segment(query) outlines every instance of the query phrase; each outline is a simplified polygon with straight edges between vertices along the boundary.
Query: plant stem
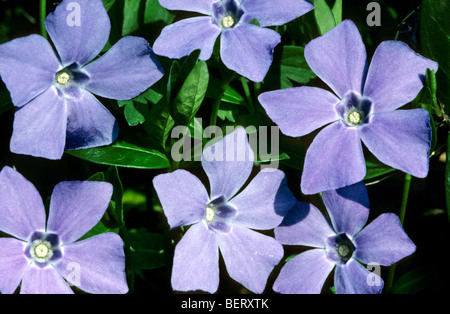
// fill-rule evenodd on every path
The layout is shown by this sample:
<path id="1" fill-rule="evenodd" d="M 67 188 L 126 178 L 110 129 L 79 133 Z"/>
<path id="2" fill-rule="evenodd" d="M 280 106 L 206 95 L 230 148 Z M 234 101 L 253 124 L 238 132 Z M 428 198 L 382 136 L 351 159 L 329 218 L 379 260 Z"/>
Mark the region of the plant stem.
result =
<path id="1" fill-rule="evenodd" d="M 240 78 L 243 89 L 246 96 L 249 107 L 249 110 L 252 115 L 254 112 L 254 102 L 252 96 L 250 92 L 250 89 L 248 85 L 247 79 L 243 77 Z"/>
<path id="2" fill-rule="evenodd" d="M 399 214 L 399 218 L 402 225 L 404 225 L 404 222 L 406 211 L 411 182 L 412 177 L 410 174 L 406 173 L 404 178 L 404 182 L 402 200 L 400 209 Z M 392 287 L 394 280 L 395 272 L 396 268 L 396 264 L 393 264 L 389 269 L 386 286 L 387 291 L 389 291 Z"/>
<path id="3" fill-rule="evenodd" d="M 44 22 L 46 17 L 46 0 L 40 0 L 40 11 L 39 9 L 40 15 L 40 27 L 41 35 L 46 39 L 48 38 L 47 33 Z"/>

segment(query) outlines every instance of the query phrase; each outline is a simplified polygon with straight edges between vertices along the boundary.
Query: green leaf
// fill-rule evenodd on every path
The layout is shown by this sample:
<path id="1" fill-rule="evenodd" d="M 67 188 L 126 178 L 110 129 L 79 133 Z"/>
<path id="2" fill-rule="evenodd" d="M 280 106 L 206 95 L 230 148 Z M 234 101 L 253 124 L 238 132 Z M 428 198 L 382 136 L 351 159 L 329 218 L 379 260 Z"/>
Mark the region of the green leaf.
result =
<path id="1" fill-rule="evenodd" d="M 342 22 L 342 0 L 336 0 L 333 6 L 332 11 L 335 20 L 335 24 L 337 25 Z"/>
<path id="2" fill-rule="evenodd" d="M 113 6 L 116 1 L 117 0 L 102 0 L 104 6 L 107 12 L 112 6 Z"/>
<path id="3" fill-rule="evenodd" d="M 370 179 L 370 181 L 381 178 L 383 176 L 395 171 L 396 170 L 392 168 L 384 164 L 383 164 L 370 155 L 366 157 L 365 161 L 366 167 L 366 175 L 364 179 L 364 180 L 369 181 Z"/>
<path id="4" fill-rule="evenodd" d="M 175 16 L 175 15 L 172 14 L 166 9 L 160 5 L 158 0 L 147 0 L 146 3 L 144 17 L 144 23 L 146 24 L 161 21 L 165 22 L 167 24 L 171 24 Z"/>
<path id="5" fill-rule="evenodd" d="M 139 9 L 141 4 L 141 0 L 124 0 L 123 19 L 122 32 L 122 36 L 125 36 L 130 34 L 134 32 L 139 29 Z"/>
<path id="6" fill-rule="evenodd" d="M 335 18 L 332 11 L 328 5 L 325 0 L 314 0 L 314 13 L 316 21 L 320 35 L 324 34 L 336 26 L 336 23 Z"/>
<path id="7" fill-rule="evenodd" d="M 131 254 L 132 267 L 134 270 L 147 269 L 152 269 L 164 266 L 167 260 L 165 246 L 165 239 L 163 235 L 149 232 L 145 228 L 129 229 L 129 238 Z"/>
<path id="8" fill-rule="evenodd" d="M 237 92 L 232 86 L 228 85 L 225 90 L 221 99 L 222 102 L 226 102 L 232 104 L 241 105 L 245 103 L 245 101 L 244 97 Z M 217 97 L 218 90 L 220 90 L 223 83 L 222 81 L 218 79 L 213 76 L 210 76 L 210 78 L 206 95 L 206 97 L 214 99 Z"/>
<path id="9" fill-rule="evenodd" d="M 127 121 L 130 126 L 135 126 L 144 122 L 145 122 L 145 118 L 143 114 L 138 110 L 133 102 L 130 102 L 125 105 L 124 114 Z"/>
<path id="10" fill-rule="evenodd" d="M 312 79 L 316 77 L 316 76 L 309 67 L 305 59 L 304 54 L 304 47 L 292 46 L 283 46 L 282 51 L 280 65 L 280 73 L 281 87 L 282 89 L 287 88 L 293 86 L 291 81 L 302 84 L 306 84 Z"/>
<path id="11" fill-rule="evenodd" d="M 427 288 L 431 283 L 431 274 L 428 268 L 418 268 L 410 271 L 405 274 L 399 278 L 388 292 L 394 294 L 414 294 L 418 293 Z"/>
<path id="12" fill-rule="evenodd" d="M 94 163 L 122 167 L 145 169 L 157 169 L 168 168 L 170 165 L 168 158 L 160 152 L 154 149 L 139 147 L 129 143 L 123 142 L 118 142 L 111 145 L 102 147 L 97 147 L 85 149 L 67 151 L 67 153 L 78 158 L 86 160 Z"/>
<path id="13" fill-rule="evenodd" d="M 144 124 L 144 128 L 147 133 L 158 146 L 165 150 L 166 148 L 166 143 L 172 129 L 175 125 L 175 122 L 171 115 L 169 106 L 167 103 L 166 99 L 162 99 L 162 100 L 152 107 L 149 114 L 149 118 L 147 120 Z"/>
<path id="14" fill-rule="evenodd" d="M 11 99 L 8 91 L 0 91 L 0 114 L 5 112 L 13 108 L 14 107 L 11 101 Z"/>
<path id="15" fill-rule="evenodd" d="M 445 194 L 447 211 L 448 217 L 450 222 L 450 131 L 447 136 L 447 147 L 446 158 L 445 177 Z"/>
<path id="16" fill-rule="evenodd" d="M 209 74 L 207 64 L 203 61 L 199 61 L 188 75 L 181 88 L 174 100 L 174 118 L 182 125 L 189 125 L 192 120 L 199 109 L 205 97 L 209 81 Z"/>
<path id="17" fill-rule="evenodd" d="M 438 62 L 439 68 L 436 74 L 437 84 L 437 94 L 443 104 L 450 104 L 450 18 L 450 6 L 448 1 L 423 0 L 422 5 L 420 21 L 420 46 L 424 56 Z M 446 113 L 450 114 L 450 106 L 445 106 Z"/>

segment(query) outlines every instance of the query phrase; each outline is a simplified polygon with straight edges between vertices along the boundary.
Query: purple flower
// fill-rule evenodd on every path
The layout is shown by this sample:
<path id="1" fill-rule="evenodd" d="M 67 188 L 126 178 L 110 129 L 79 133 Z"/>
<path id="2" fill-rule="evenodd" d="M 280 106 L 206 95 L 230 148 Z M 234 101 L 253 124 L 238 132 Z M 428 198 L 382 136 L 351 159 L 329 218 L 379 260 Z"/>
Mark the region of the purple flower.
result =
<path id="1" fill-rule="evenodd" d="M 76 286 L 87 293 L 126 293 L 128 289 L 125 277 L 125 259 L 121 237 L 114 233 L 105 233 L 75 242 L 99 222 L 108 206 L 112 193 L 112 185 L 105 182 L 73 181 L 61 182 L 55 186 L 50 202 L 48 218 L 46 222 L 46 213 L 43 202 L 36 188 L 20 174 L 6 166 L 0 173 L 0 231 L 13 236 L 0 238 L 0 291 L 4 294 L 14 293 L 20 283 L 20 294 L 58 294 L 73 293 L 68 283 Z"/>
<path id="2" fill-rule="evenodd" d="M 211 57 L 217 37 L 221 34 L 220 45 L 220 56 L 226 67 L 251 80 L 258 82 L 263 80 L 272 62 L 274 48 L 281 40 L 280 35 L 276 32 L 265 27 L 269 26 L 282 25 L 300 16 L 313 9 L 313 5 L 304 0 L 285 0 L 279 1 L 265 0 L 159 0 L 161 5 L 170 10 L 179 10 L 196 12 L 206 15 L 188 18 L 165 27 L 153 45 L 156 54 L 172 58 L 179 58 L 189 55 L 193 50 L 201 49 L 200 60 L 207 60 Z M 257 18 L 261 27 L 248 23 Z"/>
<path id="3" fill-rule="evenodd" d="M 121 100 L 129 99 L 139 95 L 162 77 L 163 71 L 156 58 L 145 39 L 131 36 L 122 38 L 104 55 L 90 63 L 102 50 L 108 39 L 111 27 L 109 18 L 101 0 L 65 0 L 45 19 L 45 26 L 59 55 L 59 59 L 48 41 L 41 36 L 35 34 L 15 39 L 0 46 L 0 74 L 10 92 L 13 103 L 18 109 L 15 114 L 13 130 L 10 146 L 11 152 L 53 159 L 60 159 L 65 149 L 77 149 L 108 145 L 116 139 L 118 132 L 118 126 L 114 116 L 92 95 Z"/>
<path id="4" fill-rule="evenodd" d="M 279 127 L 284 134 L 295 137 L 302 136 L 324 126 L 316 136 L 307 151 L 305 158 L 301 182 L 301 190 L 306 194 L 312 194 L 327 190 L 332 190 L 359 182 L 365 177 L 366 169 L 361 140 L 369 151 L 383 163 L 417 177 L 425 177 L 428 172 L 431 131 L 429 115 L 425 109 L 395 110 L 416 97 L 423 86 L 423 79 L 427 68 L 437 71 L 437 63 L 418 55 L 405 44 L 398 41 L 384 41 L 377 47 L 369 68 L 364 45 L 357 28 L 353 22 L 346 20 L 322 36 L 311 41 L 305 48 L 305 57 L 310 67 L 335 93 L 313 87 L 299 87 L 263 93 L 259 96 L 259 100 L 269 116 Z"/>
<path id="5" fill-rule="evenodd" d="M 282 268 L 273 288 L 276 292 L 285 293 L 320 293 L 323 285 L 330 272 L 335 268 L 334 279 L 335 290 L 337 294 L 360 293 L 381 293 L 385 282 L 374 272 L 368 271 L 381 266 L 388 266 L 411 254 L 415 251 L 415 246 L 405 233 L 397 215 L 385 212 L 365 227 L 369 213 L 369 201 L 365 185 L 361 182 L 350 186 L 333 191 L 323 192 L 322 198 L 331 219 L 331 225 L 321 212 L 317 208 L 310 204 L 300 202 L 288 213 L 280 226 L 275 229 L 275 236 L 281 243 L 289 245 L 303 245 L 315 248 L 306 251 L 289 260 Z M 360 262 L 371 266 L 366 268 Z"/>
<path id="6" fill-rule="evenodd" d="M 263 230 L 272 229 L 280 224 L 284 215 L 297 202 L 288 188 L 284 172 L 274 169 L 261 171 L 254 178 L 240 193 L 236 194 L 242 188 L 249 177 L 253 167 L 254 155 L 247 141 L 245 130 L 240 127 L 215 144 L 204 149 L 202 156 L 202 166 L 207 175 L 210 185 L 210 195 L 199 179 L 185 170 L 177 170 L 171 173 L 155 176 L 153 183 L 171 228 L 192 225 L 187 231 L 175 248 L 171 283 L 174 290 L 184 291 L 201 290 L 213 293 L 219 288 L 219 249 L 222 254 L 229 276 L 255 293 L 263 293 L 268 276 L 283 256 L 283 246 L 275 239 L 250 229 Z"/>

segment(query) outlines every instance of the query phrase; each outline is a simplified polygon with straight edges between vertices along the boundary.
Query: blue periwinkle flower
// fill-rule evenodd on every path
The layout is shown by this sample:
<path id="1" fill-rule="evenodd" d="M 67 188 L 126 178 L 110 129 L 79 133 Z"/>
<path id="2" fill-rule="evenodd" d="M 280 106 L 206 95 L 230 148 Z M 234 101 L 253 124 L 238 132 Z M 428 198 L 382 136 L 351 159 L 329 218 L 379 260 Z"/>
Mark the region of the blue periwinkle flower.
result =
<path id="1" fill-rule="evenodd" d="M 275 238 L 285 245 L 302 245 L 314 248 L 301 253 L 289 260 L 283 267 L 273 286 L 274 291 L 282 293 L 320 293 L 325 280 L 334 268 L 334 285 L 337 294 L 368 294 L 381 293 L 384 283 L 379 274 L 372 272 L 372 268 L 366 267 L 361 264 L 373 266 L 387 266 L 391 265 L 415 252 L 416 246 L 406 234 L 397 215 L 390 213 L 383 213 L 365 227 L 369 214 L 369 199 L 365 185 L 360 182 L 337 190 L 323 192 L 322 198 L 328 212 L 331 222 L 315 207 L 311 204 L 300 202 L 288 213 L 280 226 L 275 229 Z"/>
<path id="2" fill-rule="evenodd" d="M 399 41 L 384 41 L 377 47 L 369 67 L 363 42 L 355 24 L 349 20 L 345 20 L 333 29 L 308 43 L 305 48 L 305 58 L 312 70 L 332 89 L 334 93 L 315 87 L 297 87 L 263 93 L 258 98 L 268 115 L 279 127 L 284 134 L 295 137 L 303 136 L 323 127 L 315 137 L 306 153 L 301 181 L 301 189 L 306 195 L 339 188 L 359 182 L 365 177 L 366 169 L 361 141 L 383 163 L 417 177 L 425 177 L 428 172 L 431 141 L 431 130 L 429 113 L 425 109 L 395 110 L 414 99 L 422 88 L 426 69 L 437 70 L 437 63 L 421 56 L 410 49 L 406 44 Z"/>
<path id="3" fill-rule="evenodd" d="M 40 35 L 31 35 L 15 39 L 0 46 L 0 75 L 10 92 L 13 104 L 18 108 L 15 114 L 10 148 L 12 152 L 51 159 L 60 159 L 65 150 L 94 147 L 111 144 L 118 136 L 118 126 L 114 117 L 93 95 L 120 100 L 124 100 L 134 98 L 146 90 L 163 76 L 163 70 L 145 39 L 137 37 L 128 36 L 121 39 L 105 54 L 97 59 L 93 60 L 102 50 L 107 42 L 111 27 L 109 17 L 101 0 L 65 0 L 45 19 L 45 26 L 58 53 L 59 59 L 49 42 Z"/>
<path id="4" fill-rule="evenodd" d="M 304 0 L 283 0 L 279 1 L 267 0 L 159 0 L 161 5 L 170 10 L 180 10 L 200 13 L 204 15 L 184 19 L 165 27 L 153 46 L 155 53 L 171 58 L 179 58 L 189 55 L 193 50 L 201 49 L 200 60 L 207 60 L 211 57 L 216 40 L 221 34 L 220 43 L 220 57 L 226 67 L 251 80 L 258 82 L 263 80 L 272 62 L 274 47 L 280 43 L 281 37 L 278 33 L 265 27 L 269 26 L 282 25 L 302 15 L 313 9 L 313 5 Z M 255 19 L 259 20 L 259 26 L 248 23 Z"/>

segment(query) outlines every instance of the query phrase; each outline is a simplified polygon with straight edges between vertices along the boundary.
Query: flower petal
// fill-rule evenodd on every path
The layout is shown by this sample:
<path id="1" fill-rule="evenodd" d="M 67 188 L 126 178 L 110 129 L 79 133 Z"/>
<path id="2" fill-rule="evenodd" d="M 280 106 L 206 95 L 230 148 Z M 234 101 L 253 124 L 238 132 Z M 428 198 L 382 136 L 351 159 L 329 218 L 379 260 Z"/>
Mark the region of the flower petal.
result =
<path id="1" fill-rule="evenodd" d="M 52 87 L 15 112 L 12 135 L 10 145 L 11 152 L 18 154 L 28 155 L 50 159 L 61 159 L 64 151 L 66 135 L 67 115 L 67 109 L 65 99 L 59 96 L 56 88 Z"/>
<path id="2" fill-rule="evenodd" d="M 228 200 L 235 195 L 248 179 L 253 168 L 254 154 L 248 142 L 246 130 L 239 126 L 236 130 L 227 135 L 221 140 L 207 147 L 203 150 L 201 164 L 209 179 L 210 185 L 210 199 L 213 200 L 219 197 L 223 196 Z"/>
<path id="3" fill-rule="evenodd" d="M 258 99 L 272 121 L 276 123 L 284 134 L 288 136 L 297 137 L 305 135 L 327 124 L 340 119 L 339 115 L 335 109 L 340 100 L 333 94 L 323 89 L 312 87 L 296 87 L 267 92 L 261 94 Z"/>
<path id="4" fill-rule="evenodd" d="M 366 172 L 366 168 L 360 139 L 356 128 L 345 126 L 343 122 L 337 121 L 326 127 L 318 133 L 306 153 L 301 182 L 301 189 L 304 194 L 313 194 L 324 191 L 340 188 L 361 181 L 364 177 Z"/>
<path id="5" fill-rule="evenodd" d="M 274 291 L 285 294 L 320 294 L 325 281 L 335 265 L 326 258 L 325 250 L 319 249 L 313 249 L 304 252 L 289 260 L 282 268 L 273 286 Z"/>
<path id="6" fill-rule="evenodd" d="M 304 52 L 307 63 L 313 71 L 318 76 L 341 98 L 349 91 L 353 91 L 361 94 L 366 73 L 367 65 L 366 50 L 356 25 L 351 20 L 345 20 L 319 38 L 314 39 L 307 44 Z"/>
<path id="7" fill-rule="evenodd" d="M 26 179 L 18 172 L 9 167 L 4 167 L 0 173 L 0 231 L 6 233 L 23 240 L 27 241 L 34 231 L 45 231 L 46 215 L 44 205 L 41 197 L 33 184 Z"/>
<path id="8" fill-rule="evenodd" d="M 321 212 L 312 204 L 302 202 L 298 202 L 288 213 L 281 224 L 275 230 L 275 238 L 283 244 L 290 245 L 298 245 L 309 246 L 319 248 L 325 248 L 325 242 L 328 237 L 335 234 L 329 223 Z"/>
<path id="9" fill-rule="evenodd" d="M 15 106 L 20 107 L 27 103 L 51 87 L 55 79 L 55 74 L 61 66 L 50 44 L 41 35 L 29 35 L 29 36 L 18 38 L 4 44 L 0 45 L 0 74 L 11 95 L 12 102 Z"/>
<path id="10" fill-rule="evenodd" d="M 337 234 L 341 233 L 345 233 L 349 236 L 352 237 L 364 227 L 367 221 L 369 214 L 369 200 L 366 187 L 363 182 L 361 182 L 336 190 L 324 191 L 322 194 L 322 199 L 330 216 L 331 221 Z"/>
<path id="11" fill-rule="evenodd" d="M 358 260 L 366 264 L 375 263 L 385 266 L 391 265 L 415 252 L 416 247 L 414 244 L 405 232 L 397 215 L 390 213 L 384 213 L 375 219 L 355 236 L 354 241 L 357 248 L 353 256 Z"/>
<path id="12" fill-rule="evenodd" d="M 59 54 L 62 63 L 64 67 L 76 63 L 80 66 L 84 65 L 95 58 L 101 51 L 107 42 L 109 35 L 111 26 L 109 18 L 101 0 L 65 0 L 56 7 L 55 11 L 49 14 L 45 20 L 45 27 L 52 40 Z"/>
<path id="13" fill-rule="evenodd" d="M 189 291 L 202 290 L 213 294 L 218 289 L 219 281 L 219 251 L 216 239 L 215 233 L 209 230 L 205 222 L 202 221 L 190 227 L 178 244 L 176 245 L 174 256 L 171 282 L 173 290 L 180 291 Z"/>
<path id="14" fill-rule="evenodd" d="M 91 93 L 84 91 L 79 99 L 71 98 L 67 99 L 68 116 L 67 123 L 66 143 L 65 150 L 78 149 L 102 146 L 111 144 L 117 138 L 118 132 L 118 123 L 114 117 Z"/>
<path id="15" fill-rule="evenodd" d="M 0 292 L 3 294 L 11 294 L 15 292 L 21 281 L 24 274 L 28 268 L 29 262 L 25 256 L 24 251 L 26 246 L 25 242 L 11 238 L 0 238 Z"/>
<path id="16" fill-rule="evenodd" d="M 226 67 L 251 80 L 257 82 L 261 82 L 266 75 L 272 63 L 274 47 L 278 45 L 281 40 L 281 36 L 276 32 L 270 29 L 260 27 L 250 24 L 239 24 L 232 28 L 223 30 L 220 46 L 220 55 L 222 60 Z"/>
<path id="17" fill-rule="evenodd" d="M 63 246 L 64 250 L 64 255 L 54 266 L 62 276 L 69 282 L 84 291 L 89 293 L 104 294 L 123 294 L 128 292 L 128 287 L 125 274 L 125 258 L 122 239 L 115 233 L 110 232 L 97 235 L 82 241 Z"/>
<path id="18" fill-rule="evenodd" d="M 113 188 L 111 184 L 106 182 L 84 181 L 65 181 L 57 184 L 54 189 L 51 197 L 48 222 L 46 231 L 58 234 L 62 243 L 65 244 L 76 241 L 98 223 L 103 216 L 108 206 L 111 199 Z"/>
<path id="19" fill-rule="evenodd" d="M 383 280 L 376 274 L 371 272 L 353 259 L 351 259 L 344 265 L 338 263 L 335 272 L 334 282 L 337 295 L 338 294 L 378 294 L 382 291 L 384 284 Z"/>
<path id="20" fill-rule="evenodd" d="M 383 41 L 377 48 L 373 56 L 368 72 L 363 94 L 368 97 L 373 101 L 373 111 L 377 112 L 394 110 L 412 101 L 422 89 L 427 67 L 437 72 L 438 67 L 437 63 L 419 55 L 409 48 L 407 44 L 399 41 Z"/>
<path id="21" fill-rule="evenodd" d="M 283 25 L 291 21 L 312 10 L 315 7 L 310 3 L 304 0 L 286 0 L 275 2 L 272 0 L 245 0 L 241 1 L 241 5 L 245 12 L 249 17 L 250 20 L 256 18 L 262 27 L 269 26 Z"/>
<path id="22" fill-rule="evenodd" d="M 237 216 L 233 218 L 233 223 L 245 227 L 253 229 L 262 230 L 272 229 L 279 225 L 288 211 L 293 207 L 296 202 L 296 198 L 292 194 L 287 185 L 287 180 L 284 173 L 279 170 L 259 172 L 245 189 L 232 199 L 230 202 L 237 210 Z"/>
<path id="23" fill-rule="evenodd" d="M 273 238 L 249 229 L 237 226 L 233 226 L 229 233 L 217 233 L 217 240 L 219 244 L 220 251 L 224 259 L 227 271 L 231 278 L 235 280 L 254 293 L 263 293 L 268 278 L 273 269 L 280 261 L 284 253 L 282 245 Z"/>
<path id="24" fill-rule="evenodd" d="M 98 59 L 85 66 L 84 70 L 89 73 L 90 79 L 85 88 L 95 94 L 107 98 L 122 100 L 132 99 L 145 91 L 163 76 L 164 72 L 162 67 L 145 39 L 138 37 L 128 36 L 119 40 L 108 52 Z"/>
<path id="25" fill-rule="evenodd" d="M 213 24 L 211 17 L 202 17 L 204 16 L 185 19 L 169 25 L 164 28 L 159 36 L 155 41 L 153 45 L 153 49 L 155 54 L 177 59 L 188 55 L 196 49 L 200 49 L 201 51 L 199 58 L 201 60 L 207 60 L 211 57 L 215 43 L 222 30 L 217 25 Z"/>
<path id="26" fill-rule="evenodd" d="M 218 0 L 159 0 L 159 3 L 165 8 L 169 10 L 176 10 L 189 11 L 201 13 L 209 15 L 212 10 L 212 4 Z"/>
<path id="27" fill-rule="evenodd" d="M 411 174 L 411 175 L 422 178 L 427 176 L 429 167 L 429 154 L 432 136 L 429 115 L 427 111 L 423 109 L 413 109 L 409 110 L 398 110 L 374 114 L 370 116 L 370 122 L 366 125 L 360 128 L 360 136 L 363 142 L 372 153 L 382 162 L 392 167 Z"/>
<path id="28" fill-rule="evenodd" d="M 207 192 L 203 184 L 198 178 L 187 171 L 182 169 L 178 169 L 173 172 L 156 176 L 152 181 L 171 229 L 181 226 L 187 226 L 198 222 L 204 217 L 209 200 Z"/>
<path id="29" fill-rule="evenodd" d="M 52 266 L 48 266 L 44 268 L 38 267 L 32 264 L 31 264 L 23 277 L 20 292 L 22 294 L 73 294 L 73 292 L 69 286 L 64 280 L 61 276 Z"/>

